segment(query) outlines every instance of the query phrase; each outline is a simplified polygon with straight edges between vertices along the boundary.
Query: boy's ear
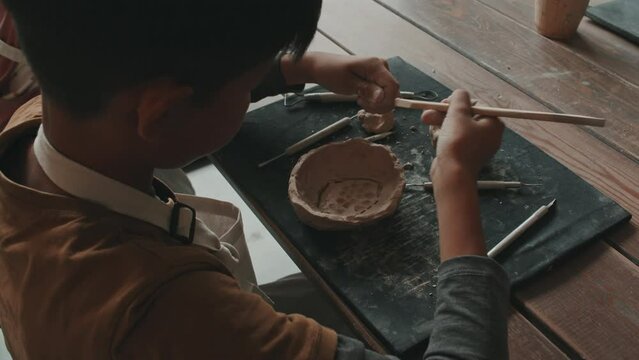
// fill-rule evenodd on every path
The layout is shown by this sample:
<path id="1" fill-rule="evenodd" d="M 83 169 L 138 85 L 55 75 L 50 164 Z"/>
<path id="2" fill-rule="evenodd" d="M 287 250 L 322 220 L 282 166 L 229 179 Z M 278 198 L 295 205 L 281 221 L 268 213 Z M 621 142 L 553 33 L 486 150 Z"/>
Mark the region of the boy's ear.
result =
<path id="1" fill-rule="evenodd" d="M 187 99 L 193 95 L 193 91 L 192 87 L 176 83 L 174 80 L 166 79 L 158 79 L 148 84 L 142 89 L 137 108 L 137 119 L 138 117 L 137 129 L 138 135 L 145 140 L 152 141 L 157 138 L 162 128 L 163 119 L 170 109 L 179 103 Z"/>

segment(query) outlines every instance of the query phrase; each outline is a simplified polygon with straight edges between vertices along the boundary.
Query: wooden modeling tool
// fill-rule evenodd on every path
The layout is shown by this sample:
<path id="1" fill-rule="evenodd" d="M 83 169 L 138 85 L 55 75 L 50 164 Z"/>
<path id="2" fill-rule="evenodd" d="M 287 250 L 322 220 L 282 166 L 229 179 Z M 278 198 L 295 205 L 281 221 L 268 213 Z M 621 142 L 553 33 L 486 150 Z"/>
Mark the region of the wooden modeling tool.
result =
<path id="1" fill-rule="evenodd" d="M 389 132 L 385 132 L 378 134 L 366 137 L 364 139 L 370 142 L 375 142 L 384 139 L 393 134 L 393 131 L 387 131 Z"/>
<path id="2" fill-rule="evenodd" d="M 554 199 L 548 204 L 542 206 L 520 225 L 503 239 L 494 247 L 488 252 L 487 256 L 493 258 L 504 250 L 513 242 L 518 238 L 529 228 L 543 217 L 556 203 L 556 199 Z"/>
<path id="3" fill-rule="evenodd" d="M 284 94 L 284 107 L 291 107 L 303 102 L 327 103 L 344 102 L 356 102 L 358 97 L 356 94 L 348 95 L 338 94 L 330 92 L 320 92 L 316 93 L 296 94 L 293 95 Z M 438 94 L 429 90 L 428 91 L 418 92 L 400 91 L 400 98 L 419 100 L 433 100 L 437 98 Z"/>
<path id="4" fill-rule="evenodd" d="M 349 125 L 352 119 L 357 118 L 357 114 L 350 117 L 345 117 L 309 136 L 286 148 L 283 153 L 275 157 L 265 161 L 259 164 L 258 167 L 261 168 L 276 160 L 280 159 L 280 158 L 294 154 L 316 143 L 342 129 Z"/>
<path id="5" fill-rule="evenodd" d="M 284 99 L 284 107 L 291 107 L 303 102 L 331 103 L 338 102 L 353 102 L 357 100 L 357 95 L 348 95 L 338 94 L 330 92 L 322 92 L 318 93 L 312 93 L 296 95 L 292 96 L 293 100 L 289 100 L 290 96 L 287 94 L 285 94 Z"/>
<path id="6" fill-rule="evenodd" d="M 519 188 L 525 186 L 539 186 L 542 184 L 528 184 L 517 181 L 491 181 L 481 180 L 477 182 L 477 186 L 478 190 L 491 190 L 500 189 Z M 421 184 L 408 184 L 405 186 L 416 187 L 421 187 L 427 190 L 433 190 L 433 182 L 426 182 Z"/>
<path id="7" fill-rule="evenodd" d="M 531 111 L 517 110 L 500 108 L 473 106 L 471 107 L 473 114 L 506 118 L 515 118 L 542 121 L 562 123 L 603 127 L 605 126 L 606 119 L 587 116 L 555 113 Z M 437 102 L 422 101 L 397 98 L 395 102 L 396 106 L 402 108 L 428 110 L 434 110 L 446 113 L 450 104 Z"/>

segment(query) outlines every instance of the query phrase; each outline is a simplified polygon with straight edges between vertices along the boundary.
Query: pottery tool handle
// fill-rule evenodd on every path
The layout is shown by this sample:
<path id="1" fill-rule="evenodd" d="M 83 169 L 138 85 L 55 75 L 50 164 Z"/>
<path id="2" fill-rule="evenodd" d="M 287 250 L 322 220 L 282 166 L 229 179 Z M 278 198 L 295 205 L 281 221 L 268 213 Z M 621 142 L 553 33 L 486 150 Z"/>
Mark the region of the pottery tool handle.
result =
<path id="1" fill-rule="evenodd" d="M 304 100 L 314 102 L 328 103 L 341 102 L 356 102 L 359 95 L 353 94 L 349 95 L 332 93 L 333 92 L 319 92 L 317 93 L 308 93 L 304 95 Z M 400 96 L 413 97 L 417 95 L 412 92 L 404 91 L 400 92 Z"/>
<path id="2" fill-rule="evenodd" d="M 285 154 L 291 155 L 300 151 L 312 145 L 325 138 L 349 125 L 354 116 L 352 117 L 346 117 L 328 126 L 309 136 L 290 146 L 285 150 Z"/>
<path id="3" fill-rule="evenodd" d="M 303 139 L 288 147 L 286 149 L 283 153 L 277 156 L 258 164 L 258 167 L 261 168 L 275 161 L 288 155 L 291 155 L 304 149 L 309 146 L 310 146 L 349 125 L 352 119 L 358 115 L 352 115 L 354 116 L 344 118 Z"/>
<path id="4" fill-rule="evenodd" d="M 310 93 L 304 95 L 304 99 L 307 101 L 326 103 L 343 102 L 353 102 L 357 100 L 357 95 L 347 95 L 339 94 L 328 92 L 322 93 Z"/>
<path id="5" fill-rule="evenodd" d="M 370 136 L 369 136 L 365 138 L 364 139 L 370 142 L 375 142 L 384 139 L 393 134 L 393 131 L 388 131 L 390 132 L 386 132 Z"/>
<path id="6" fill-rule="evenodd" d="M 525 185 L 521 182 L 517 181 L 499 181 L 485 180 L 477 181 L 477 189 L 480 190 L 505 189 L 512 188 L 519 188 Z M 433 182 L 426 182 L 422 185 L 424 189 L 431 190 L 433 189 Z"/>
<path id="7" fill-rule="evenodd" d="M 519 110 L 476 106 L 471 106 L 473 114 L 507 118 L 514 118 L 563 123 L 604 127 L 606 119 L 587 116 L 544 112 Z M 430 109 L 445 112 L 448 110 L 449 104 L 443 103 L 423 101 L 412 100 L 397 98 L 395 106 L 403 108 L 428 110 Z"/>
<path id="8" fill-rule="evenodd" d="M 541 207 L 526 220 L 521 224 L 513 231 L 509 234 L 494 247 L 489 251 L 487 255 L 492 258 L 496 256 L 500 253 L 506 248 L 514 241 L 518 238 L 529 228 L 543 217 L 552 207 L 556 202 L 555 198 L 547 205 Z"/>
<path id="9" fill-rule="evenodd" d="M 523 184 L 518 181 L 493 181 L 481 180 L 477 182 L 477 188 L 480 190 L 503 189 L 514 188 L 520 188 Z"/>

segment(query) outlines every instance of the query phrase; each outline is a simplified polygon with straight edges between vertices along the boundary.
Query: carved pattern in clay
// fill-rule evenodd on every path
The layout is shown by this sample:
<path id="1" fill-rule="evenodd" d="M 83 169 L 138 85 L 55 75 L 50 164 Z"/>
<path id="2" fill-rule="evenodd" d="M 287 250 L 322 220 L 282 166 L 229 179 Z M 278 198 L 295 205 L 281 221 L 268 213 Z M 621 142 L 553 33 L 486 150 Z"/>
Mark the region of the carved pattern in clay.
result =
<path id="1" fill-rule="evenodd" d="M 402 166 L 389 147 L 371 143 L 362 139 L 352 139 L 347 141 L 328 144 L 311 151 L 302 157 L 294 167 L 289 180 L 289 197 L 295 211 L 300 220 L 311 227 L 321 230 L 345 230 L 369 224 L 391 215 L 395 212 L 402 195 L 405 183 Z"/>

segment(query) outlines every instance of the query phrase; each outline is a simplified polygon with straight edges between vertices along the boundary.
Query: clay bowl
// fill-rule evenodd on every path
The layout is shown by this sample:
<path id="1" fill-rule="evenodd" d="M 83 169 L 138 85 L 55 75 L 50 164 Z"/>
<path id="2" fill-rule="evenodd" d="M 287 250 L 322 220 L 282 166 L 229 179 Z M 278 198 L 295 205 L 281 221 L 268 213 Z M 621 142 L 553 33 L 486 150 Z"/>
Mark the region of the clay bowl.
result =
<path id="1" fill-rule="evenodd" d="M 301 157 L 293 169 L 289 181 L 289 198 L 297 215 L 302 222 L 318 230 L 347 230 L 370 224 L 393 214 L 397 208 L 402 195 L 405 184 L 402 166 L 388 147 L 371 143 L 362 139 L 352 139 L 347 141 L 328 144 L 313 150 Z"/>

